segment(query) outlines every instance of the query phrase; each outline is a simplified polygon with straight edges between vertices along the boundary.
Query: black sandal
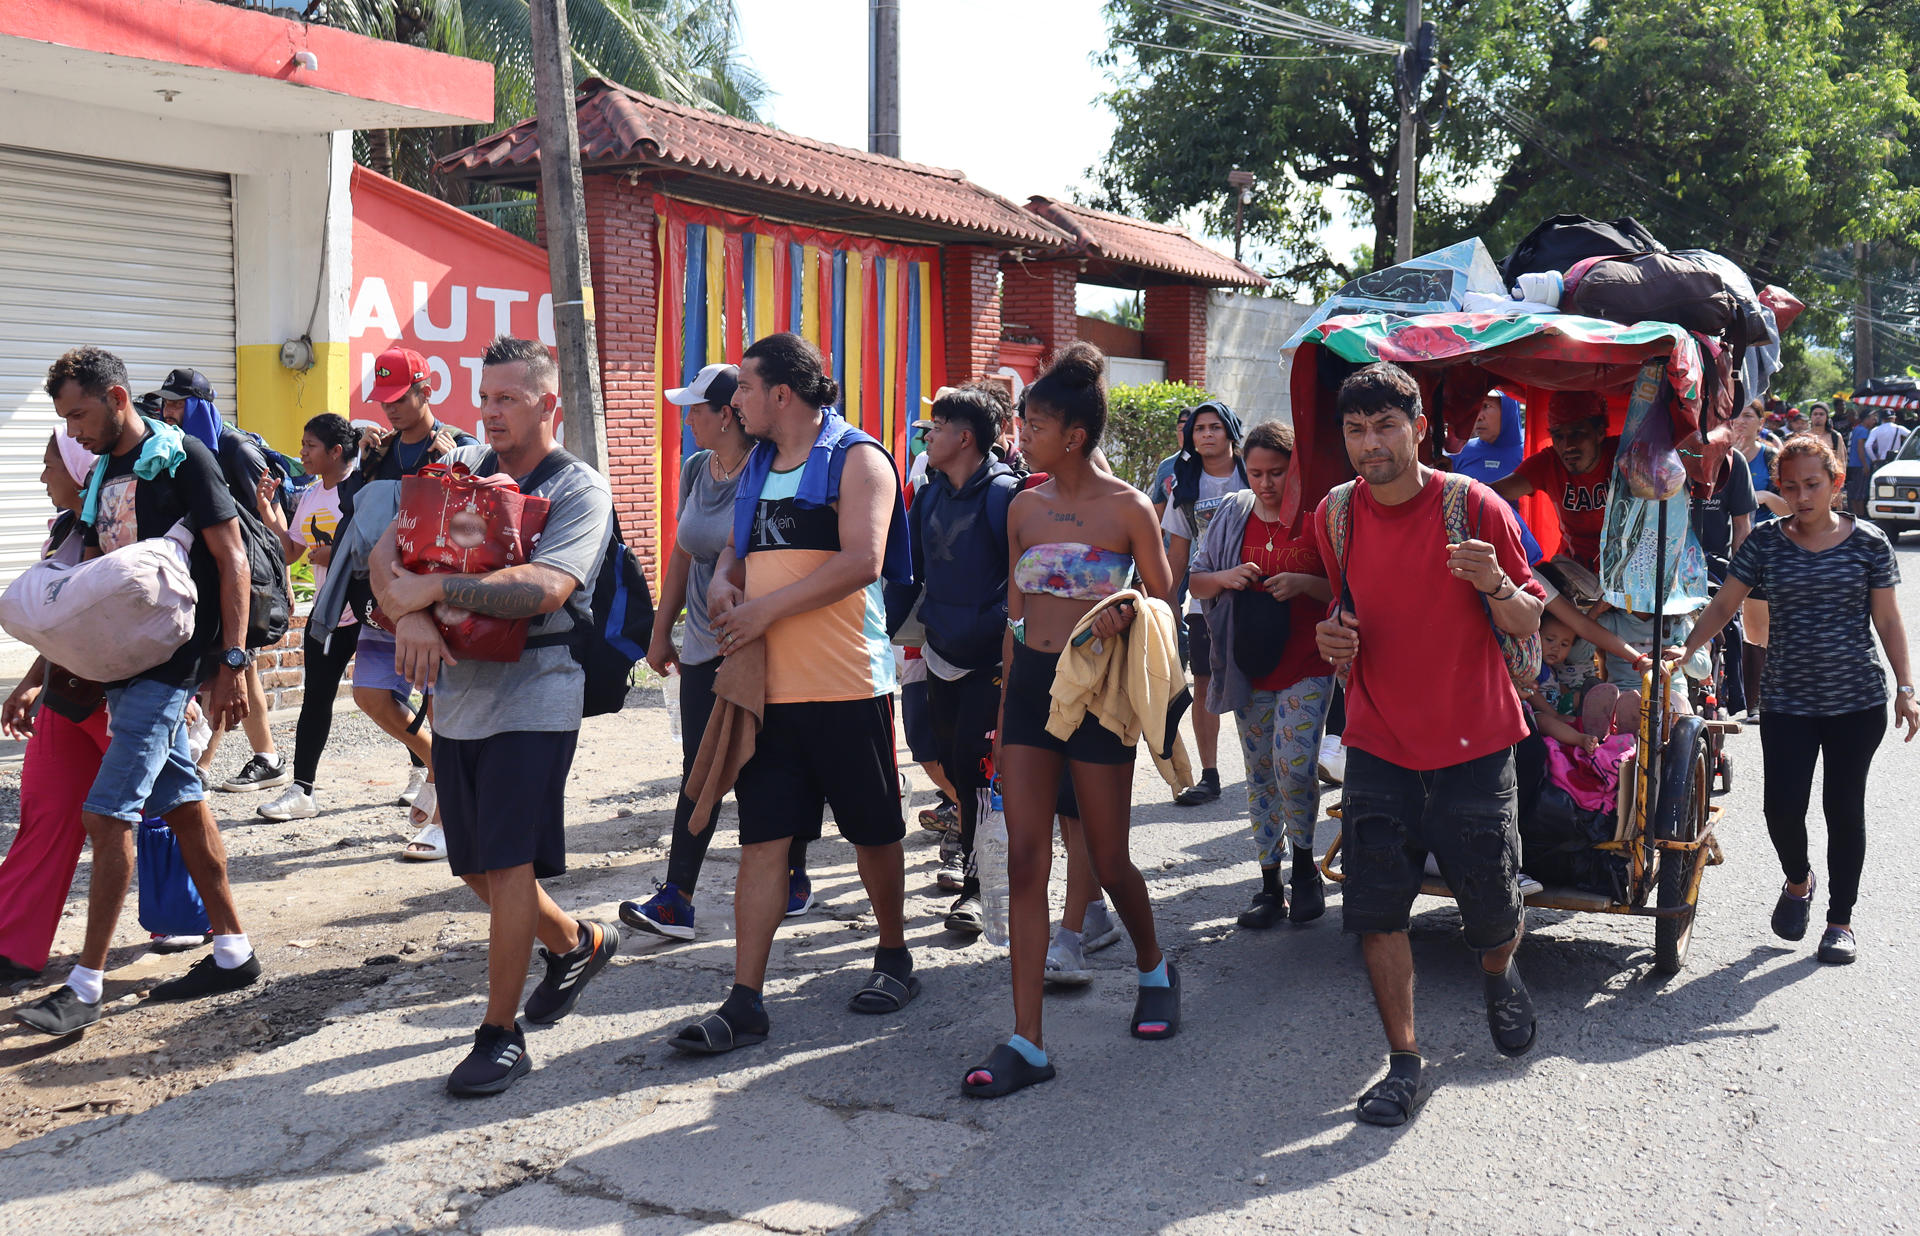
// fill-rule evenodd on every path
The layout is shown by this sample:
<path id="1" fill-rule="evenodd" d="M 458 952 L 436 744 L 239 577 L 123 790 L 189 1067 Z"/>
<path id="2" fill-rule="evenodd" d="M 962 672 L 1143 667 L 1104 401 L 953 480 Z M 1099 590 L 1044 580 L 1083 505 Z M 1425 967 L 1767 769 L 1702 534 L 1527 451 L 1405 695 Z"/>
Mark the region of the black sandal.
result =
<path id="1" fill-rule="evenodd" d="M 1405 1124 L 1415 1116 L 1430 1096 L 1432 1089 L 1431 1070 L 1423 1065 L 1417 1079 L 1391 1073 L 1366 1091 L 1356 1105 L 1355 1116 L 1359 1122 L 1382 1127 L 1397 1127 Z"/>
<path id="2" fill-rule="evenodd" d="M 850 998 L 848 1008 L 855 1013 L 871 1015 L 882 1015 L 899 1012 L 918 995 L 921 989 L 920 979 L 910 974 L 904 983 L 883 971 L 876 970 L 871 972 L 865 984 Z"/>
<path id="3" fill-rule="evenodd" d="M 1136 1038 L 1158 1040 L 1171 1038 L 1178 1032 L 1180 1021 L 1180 981 L 1177 969 L 1169 960 L 1167 967 L 1169 986 L 1139 986 L 1131 1024 L 1131 1033 Z"/>
<path id="4" fill-rule="evenodd" d="M 1510 959 L 1507 966 L 1499 975 L 1482 971 L 1489 1028 L 1497 1049 L 1505 1056 L 1512 1058 L 1524 1055 L 1533 1048 L 1537 1035 L 1537 1019 L 1531 998 L 1519 975 L 1515 964 Z M 1524 1030 L 1524 1040 L 1519 1037 Z"/>
<path id="5" fill-rule="evenodd" d="M 976 1098 L 997 1098 L 1053 1078 L 1056 1072 L 1051 1063 L 1035 1067 L 1011 1044 L 1004 1043 L 994 1048 L 985 1062 L 970 1069 L 963 1080 L 963 1094 Z"/>
<path id="6" fill-rule="evenodd" d="M 699 1021 L 683 1028 L 668 1041 L 670 1046 L 684 1053 L 699 1055 L 720 1055 L 742 1047 L 764 1042 L 768 1037 L 768 1030 L 746 1030 L 737 1028 L 720 1013 L 716 1011 Z"/>

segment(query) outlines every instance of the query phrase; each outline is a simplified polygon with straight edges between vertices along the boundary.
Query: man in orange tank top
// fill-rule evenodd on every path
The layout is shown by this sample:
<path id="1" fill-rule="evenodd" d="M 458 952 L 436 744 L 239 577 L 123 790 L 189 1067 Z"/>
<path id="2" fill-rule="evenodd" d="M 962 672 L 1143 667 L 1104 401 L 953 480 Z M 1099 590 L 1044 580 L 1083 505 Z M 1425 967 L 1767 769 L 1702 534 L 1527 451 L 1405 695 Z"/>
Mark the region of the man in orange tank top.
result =
<path id="1" fill-rule="evenodd" d="M 761 638 L 766 649 L 766 711 L 754 754 L 735 781 L 742 851 L 736 893 L 736 982 L 720 1009 L 680 1031 L 670 1042 L 681 1051 L 712 1055 L 766 1040 L 770 1026 L 761 997 L 772 940 L 788 906 L 787 848 L 792 837 L 818 838 L 829 805 L 839 830 L 853 845 L 880 934 L 873 970 L 848 1005 L 854 1013 L 885 1014 L 903 1009 L 920 991 L 903 933 L 904 863 L 892 705 L 894 666 L 880 584 L 895 520 L 901 520 L 900 485 L 886 450 L 831 410 L 840 393 L 813 346 L 794 334 L 768 335 L 745 350 L 735 400 L 747 433 L 763 440 L 743 467 L 733 537 L 717 564 L 708 600 L 721 653 L 728 656 Z"/>

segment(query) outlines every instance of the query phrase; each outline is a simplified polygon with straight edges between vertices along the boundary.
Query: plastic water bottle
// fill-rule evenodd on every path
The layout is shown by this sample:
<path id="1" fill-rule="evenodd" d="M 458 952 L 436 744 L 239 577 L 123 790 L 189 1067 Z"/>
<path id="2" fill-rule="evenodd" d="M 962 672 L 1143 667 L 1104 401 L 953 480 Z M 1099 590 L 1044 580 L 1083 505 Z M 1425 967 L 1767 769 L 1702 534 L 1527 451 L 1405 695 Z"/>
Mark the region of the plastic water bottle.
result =
<path id="1" fill-rule="evenodd" d="M 974 859 L 981 890 L 985 938 L 993 945 L 1003 947 L 1008 944 L 1010 887 L 1008 868 L 1008 837 L 1001 798 L 996 781 L 979 791 L 979 817 L 976 830 Z"/>
<path id="2" fill-rule="evenodd" d="M 678 743 L 682 737 L 682 724 L 680 702 L 680 678 L 676 667 L 670 667 L 662 682 L 663 702 L 667 712 L 668 725 L 671 738 Z"/>

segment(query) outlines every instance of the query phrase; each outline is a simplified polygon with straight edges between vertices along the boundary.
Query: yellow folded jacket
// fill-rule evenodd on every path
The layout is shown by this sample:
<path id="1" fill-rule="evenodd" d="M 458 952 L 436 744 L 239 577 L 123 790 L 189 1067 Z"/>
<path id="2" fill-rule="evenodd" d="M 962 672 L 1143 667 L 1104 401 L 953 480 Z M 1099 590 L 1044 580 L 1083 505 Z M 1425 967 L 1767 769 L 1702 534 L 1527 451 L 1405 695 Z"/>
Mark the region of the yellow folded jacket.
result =
<path id="1" fill-rule="evenodd" d="M 1186 688 L 1185 674 L 1180 661 L 1174 614 L 1165 602 L 1125 589 L 1102 600 L 1075 625 L 1074 638 L 1091 628 L 1099 613 L 1128 601 L 1136 604 L 1136 618 L 1117 638 L 1105 641 L 1091 639 L 1077 646 L 1071 642 L 1060 658 L 1052 690 L 1047 732 L 1060 741 L 1068 740 L 1090 711 L 1098 722 L 1131 746 L 1145 738 L 1160 774 L 1177 793 L 1194 784 L 1190 759 L 1177 731 L 1167 733 L 1170 710 L 1177 695 Z"/>

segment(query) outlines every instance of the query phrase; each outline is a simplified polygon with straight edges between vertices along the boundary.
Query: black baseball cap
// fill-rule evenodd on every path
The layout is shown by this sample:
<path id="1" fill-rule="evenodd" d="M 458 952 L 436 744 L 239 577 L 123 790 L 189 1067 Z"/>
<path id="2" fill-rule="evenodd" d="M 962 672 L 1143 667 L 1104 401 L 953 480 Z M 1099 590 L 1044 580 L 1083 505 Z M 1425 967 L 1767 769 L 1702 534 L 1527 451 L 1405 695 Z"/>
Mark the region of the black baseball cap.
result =
<path id="1" fill-rule="evenodd" d="M 180 400 L 195 398 L 211 401 L 215 398 L 214 390 L 205 375 L 191 368 L 176 368 L 171 371 L 157 392 L 163 400 Z"/>
<path id="2" fill-rule="evenodd" d="M 133 401 L 135 407 L 142 416 L 157 417 L 161 415 L 164 397 L 159 390 L 146 392 Z"/>

